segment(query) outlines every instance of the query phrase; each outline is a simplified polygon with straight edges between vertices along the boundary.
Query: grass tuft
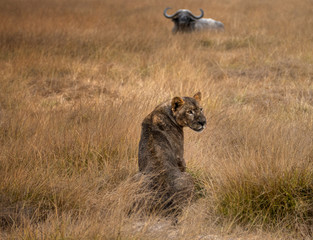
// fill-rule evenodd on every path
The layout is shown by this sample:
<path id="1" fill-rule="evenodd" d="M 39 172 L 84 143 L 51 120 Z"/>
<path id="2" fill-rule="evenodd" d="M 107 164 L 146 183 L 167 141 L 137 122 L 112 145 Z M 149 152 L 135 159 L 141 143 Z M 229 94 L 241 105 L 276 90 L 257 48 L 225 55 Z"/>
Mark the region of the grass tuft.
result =
<path id="1" fill-rule="evenodd" d="M 219 194 L 219 210 L 223 215 L 234 218 L 240 223 L 251 224 L 257 226 L 271 227 L 279 225 L 283 222 L 287 228 L 295 229 L 304 224 L 308 226 L 312 223 L 313 218 L 312 211 L 312 198 L 313 194 L 312 183 L 312 171 L 295 170 L 288 172 L 280 172 L 278 176 L 272 176 L 264 177 L 259 181 L 250 178 L 250 176 L 241 176 L 238 181 L 233 181 L 227 188 L 223 188 L 224 192 Z"/>

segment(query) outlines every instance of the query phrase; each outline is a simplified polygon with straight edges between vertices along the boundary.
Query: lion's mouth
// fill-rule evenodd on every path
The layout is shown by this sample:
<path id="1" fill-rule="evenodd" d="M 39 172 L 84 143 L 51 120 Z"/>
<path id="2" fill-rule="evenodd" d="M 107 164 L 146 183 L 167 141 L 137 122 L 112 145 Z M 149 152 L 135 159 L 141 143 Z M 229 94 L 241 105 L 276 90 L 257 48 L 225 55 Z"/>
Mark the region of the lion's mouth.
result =
<path id="1" fill-rule="evenodd" d="M 201 126 L 201 127 L 195 130 L 198 132 L 202 132 L 205 128 L 205 126 Z"/>
<path id="2" fill-rule="evenodd" d="M 199 125 L 201 126 L 193 127 L 192 128 L 193 130 L 198 132 L 202 132 L 205 128 L 205 125 Z"/>

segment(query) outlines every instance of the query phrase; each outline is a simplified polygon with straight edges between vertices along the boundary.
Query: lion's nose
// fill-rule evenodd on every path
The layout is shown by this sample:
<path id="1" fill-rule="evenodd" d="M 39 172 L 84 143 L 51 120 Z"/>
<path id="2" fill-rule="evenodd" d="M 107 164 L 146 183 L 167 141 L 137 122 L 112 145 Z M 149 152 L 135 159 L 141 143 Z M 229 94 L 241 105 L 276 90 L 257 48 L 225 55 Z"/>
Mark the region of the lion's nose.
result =
<path id="1" fill-rule="evenodd" d="M 200 121 L 198 121 L 198 124 L 202 126 L 206 125 L 206 121 L 204 120 Z"/>

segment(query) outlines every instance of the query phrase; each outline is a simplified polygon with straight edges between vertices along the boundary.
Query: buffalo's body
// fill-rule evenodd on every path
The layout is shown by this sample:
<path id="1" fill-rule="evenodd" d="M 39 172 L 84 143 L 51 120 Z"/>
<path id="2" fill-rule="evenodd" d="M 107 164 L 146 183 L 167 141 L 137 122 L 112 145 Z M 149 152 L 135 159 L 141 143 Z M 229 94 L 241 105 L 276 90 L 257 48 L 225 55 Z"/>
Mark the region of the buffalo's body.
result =
<path id="1" fill-rule="evenodd" d="M 173 33 L 182 32 L 190 32 L 200 30 L 224 30 L 224 25 L 222 22 L 209 18 L 202 18 L 204 14 L 203 10 L 201 9 L 200 8 L 201 13 L 198 17 L 192 14 L 189 10 L 185 9 L 181 9 L 172 15 L 167 15 L 167 10 L 171 8 L 166 8 L 164 11 L 164 16 L 167 18 L 171 19 L 174 23 Z"/>

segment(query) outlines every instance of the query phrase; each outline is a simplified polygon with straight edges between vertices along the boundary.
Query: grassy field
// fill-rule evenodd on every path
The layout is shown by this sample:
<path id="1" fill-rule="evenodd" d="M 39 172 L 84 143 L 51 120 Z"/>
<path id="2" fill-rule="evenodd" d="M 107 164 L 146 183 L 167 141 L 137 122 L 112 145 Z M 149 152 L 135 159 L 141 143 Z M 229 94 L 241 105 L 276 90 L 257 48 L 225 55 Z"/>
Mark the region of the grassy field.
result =
<path id="1" fill-rule="evenodd" d="M 199 0 L 188 1 L 170 0 L 165 3 L 157 0 L 0 0 L 0 239 L 201 239 L 215 239 L 268 239 L 311 239 L 313 231 L 313 0 L 254 0 L 215 0 L 211 1 Z M 158 216 L 126 215 L 132 201 L 138 197 L 137 186 L 127 180 L 137 173 L 137 155 L 141 121 L 158 104 L 175 96 L 191 96 L 200 90 L 203 96 L 202 104 L 208 121 L 207 129 L 201 134 L 185 129 L 185 156 L 188 170 L 196 179 L 199 198 L 184 209 L 177 225 L 173 226 Z M 225 25 L 225 33 L 209 32 L 171 35 L 172 23 L 161 14 L 166 6 L 174 7 L 169 13 L 180 8 L 187 8 L 197 14 L 203 9 L 206 16 L 222 21 Z"/>

